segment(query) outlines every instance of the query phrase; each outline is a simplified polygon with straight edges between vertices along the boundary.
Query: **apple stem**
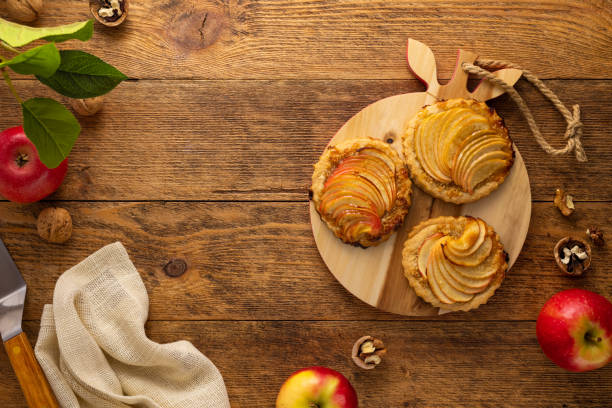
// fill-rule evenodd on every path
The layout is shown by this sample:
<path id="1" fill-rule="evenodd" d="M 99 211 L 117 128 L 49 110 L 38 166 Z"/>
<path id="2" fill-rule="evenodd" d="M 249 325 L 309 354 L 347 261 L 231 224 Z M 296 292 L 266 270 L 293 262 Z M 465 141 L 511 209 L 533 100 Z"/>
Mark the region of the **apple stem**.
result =
<path id="1" fill-rule="evenodd" d="M 584 337 L 587 342 L 596 343 L 600 343 L 602 340 L 602 336 L 594 337 L 594 335 L 591 331 L 587 331 Z"/>

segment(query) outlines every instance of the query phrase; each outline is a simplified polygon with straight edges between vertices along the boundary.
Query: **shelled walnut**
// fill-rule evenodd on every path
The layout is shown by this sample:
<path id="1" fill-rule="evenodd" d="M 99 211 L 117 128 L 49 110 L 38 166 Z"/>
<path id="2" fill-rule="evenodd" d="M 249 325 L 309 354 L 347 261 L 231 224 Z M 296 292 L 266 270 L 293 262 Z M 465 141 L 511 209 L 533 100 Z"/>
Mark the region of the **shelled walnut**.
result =
<path id="1" fill-rule="evenodd" d="M 363 336 L 354 343 L 352 351 L 352 359 L 357 366 L 364 369 L 372 369 L 381 363 L 383 357 L 386 353 L 386 349 L 382 341 L 371 336 Z"/>
<path id="2" fill-rule="evenodd" d="M 575 211 L 575 206 L 573 202 L 573 196 L 567 194 L 567 192 L 562 189 L 557 189 L 555 193 L 554 201 L 554 205 L 560 210 L 563 215 L 567 217 L 571 215 Z"/>
<path id="3" fill-rule="evenodd" d="M 129 3 L 128 0 L 90 0 L 90 10 L 95 19 L 102 24 L 111 27 L 119 26 L 125 19 L 127 15 Z"/>

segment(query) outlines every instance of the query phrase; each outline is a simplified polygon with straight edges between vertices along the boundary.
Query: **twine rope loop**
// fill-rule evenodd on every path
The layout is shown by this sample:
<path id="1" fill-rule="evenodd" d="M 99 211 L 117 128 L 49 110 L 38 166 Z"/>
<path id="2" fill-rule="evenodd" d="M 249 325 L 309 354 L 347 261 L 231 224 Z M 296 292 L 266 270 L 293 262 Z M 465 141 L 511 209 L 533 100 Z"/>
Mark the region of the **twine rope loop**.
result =
<path id="1" fill-rule="evenodd" d="M 545 84 L 532 73 L 515 64 L 504 61 L 483 59 L 478 58 L 474 64 L 464 63 L 462 65 L 463 70 L 479 77 L 484 78 L 505 90 L 511 97 L 520 109 L 526 120 L 530 129 L 539 145 L 549 154 L 556 156 L 569 153 L 573 151 L 578 162 L 587 162 L 587 157 L 581 142 L 583 125 L 580 119 L 581 114 L 579 105 L 577 104 L 572 106 L 572 112 L 569 111 L 553 91 L 548 88 Z M 564 118 L 567 124 L 566 130 L 564 136 L 567 142 L 565 147 L 557 149 L 550 145 L 543 136 L 539 129 L 531 112 L 527 105 L 515 88 L 496 76 L 485 68 L 491 69 L 500 68 L 513 68 L 521 70 L 524 78 L 539 90 L 547 99 L 551 101 Z"/>

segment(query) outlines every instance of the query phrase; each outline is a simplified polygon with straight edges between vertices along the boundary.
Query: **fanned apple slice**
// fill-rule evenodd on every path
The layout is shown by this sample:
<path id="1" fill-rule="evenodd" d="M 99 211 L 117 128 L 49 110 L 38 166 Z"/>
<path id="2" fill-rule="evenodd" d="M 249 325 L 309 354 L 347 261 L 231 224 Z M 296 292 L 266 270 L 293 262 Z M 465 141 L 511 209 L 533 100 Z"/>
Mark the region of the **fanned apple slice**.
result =
<path id="1" fill-rule="evenodd" d="M 454 171 L 459 168 L 460 162 L 464 161 L 464 159 L 471 146 L 482 141 L 486 139 L 490 139 L 494 137 L 498 137 L 496 132 L 492 129 L 482 129 L 474 132 L 465 139 L 462 142 L 455 154 L 453 158 L 452 169 Z"/>
<path id="2" fill-rule="evenodd" d="M 436 252 L 441 249 L 440 242 L 446 237 L 441 237 L 443 238 L 438 239 L 432 247 L 429 257 L 427 265 L 427 279 L 432 292 L 439 301 L 446 304 L 451 304 L 456 303 L 446 296 L 441 290 L 438 284 L 439 277 L 437 277 L 436 267 L 434 260 Z"/>
<path id="3" fill-rule="evenodd" d="M 455 288 L 458 291 L 468 295 L 471 295 L 479 293 L 486 289 L 491 279 L 490 278 L 480 279 L 467 278 L 457 272 L 453 268 L 453 264 L 444 257 L 443 256 L 439 263 L 439 268 L 443 276 L 451 286 Z"/>
<path id="4" fill-rule="evenodd" d="M 418 250 L 417 261 L 419 271 L 424 278 L 427 278 L 427 269 L 428 261 L 431 249 L 438 239 L 444 236 L 444 234 L 439 232 L 428 237 L 423 241 Z"/>
<path id="5" fill-rule="evenodd" d="M 493 244 L 491 238 L 487 236 L 482 244 L 475 252 L 469 255 L 463 256 L 456 256 L 444 246 L 443 250 L 444 254 L 448 260 L 457 265 L 464 266 L 468 266 L 472 267 L 480 264 L 488 257 L 491 252 Z"/>
<path id="6" fill-rule="evenodd" d="M 449 251 L 457 257 L 465 256 L 470 255 L 477 251 L 480 247 L 484 241 L 486 237 L 487 229 L 486 223 L 480 219 L 473 220 L 478 223 L 478 236 L 471 246 L 467 247 L 464 245 L 458 245 L 458 240 L 449 240 L 447 244 L 444 249 L 445 251 Z"/>
<path id="7" fill-rule="evenodd" d="M 469 168 L 473 167 L 475 162 L 481 157 L 489 152 L 502 151 L 507 152 L 509 147 L 509 142 L 503 138 L 497 137 L 486 138 L 486 137 L 475 142 L 473 145 L 466 147 L 465 153 L 462 158 L 462 160 L 459 160 L 457 168 L 453 169 L 453 179 L 456 184 L 460 185 L 461 182 Z"/>
<path id="8" fill-rule="evenodd" d="M 363 170 L 359 172 L 359 176 L 367 179 L 375 185 L 379 191 L 385 202 L 385 210 L 387 211 L 392 208 L 395 196 L 395 180 L 394 173 L 382 159 L 373 156 L 369 156 L 363 160 L 364 161 Z"/>
<path id="9" fill-rule="evenodd" d="M 436 159 L 437 139 L 441 126 L 445 123 L 446 119 L 452 112 L 446 111 L 434 114 L 424 119 L 417 129 L 415 136 L 415 142 L 416 154 L 426 173 L 435 180 L 445 183 L 452 181 L 451 179 L 443 174 L 438 167 Z"/>
<path id="10" fill-rule="evenodd" d="M 452 238 L 447 241 L 447 245 L 452 247 L 458 251 L 456 252 L 461 252 L 465 251 L 469 249 L 475 244 L 479 237 L 481 232 L 481 228 L 479 223 L 477 219 L 472 218 L 467 222 L 465 226 L 462 234 L 457 238 Z"/>
<path id="11" fill-rule="evenodd" d="M 475 266 L 464 266 L 455 264 L 451 262 L 454 271 L 463 276 L 467 278 L 474 279 L 488 279 L 493 277 L 498 270 L 498 263 L 497 265 L 498 257 L 495 255 L 490 255 L 481 263 Z"/>
<path id="12" fill-rule="evenodd" d="M 370 156 L 375 157 L 383 161 L 389 169 L 391 173 L 390 175 L 393 175 L 396 169 L 395 166 L 395 162 L 384 152 L 375 148 L 368 147 L 370 148 L 364 148 L 359 151 L 361 155 L 366 155 Z"/>
<path id="13" fill-rule="evenodd" d="M 507 168 L 511 164 L 512 160 L 511 154 L 504 152 L 491 152 L 486 155 L 491 155 L 485 160 L 479 161 L 464 177 L 464 182 L 463 186 L 468 192 L 472 193 L 475 187 L 483 181 Z M 496 155 L 493 153 L 499 153 Z"/>
<path id="14" fill-rule="evenodd" d="M 329 213 L 327 209 L 328 203 L 334 202 L 336 198 L 344 196 L 351 197 L 358 197 L 363 200 L 370 201 L 381 217 L 385 210 L 385 205 L 384 200 L 377 188 L 371 183 L 365 179 L 349 175 L 339 177 L 332 183 L 328 187 L 324 192 L 321 201 L 321 208 L 325 213 Z M 359 206 L 356 202 L 354 206 Z"/>
<path id="15" fill-rule="evenodd" d="M 444 177 L 450 179 L 450 169 L 446 168 L 445 163 L 442 157 L 442 152 L 446 144 L 447 138 L 453 133 L 453 129 L 460 128 L 465 121 L 469 121 L 474 114 L 472 110 L 464 108 L 454 108 L 447 111 L 449 113 L 434 134 L 435 145 L 434 146 L 434 154 L 436 165 Z"/>
<path id="16" fill-rule="evenodd" d="M 440 290 L 446 297 L 454 302 L 466 302 L 472 299 L 473 295 L 468 294 L 458 290 L 450 284 L 444 272 L 441 262 L 444 258 L 444 255 L 441 246 L 435 246 L 430 256 L 433 257 L 432 266 L 432 270 L 434 275 L 434 279 L 437 283 Z"/>
<path id="17" fill-rule="evenodd" d="M 365 212 L 362 208 L 358 210 L 345 210 L 338 218 L 339 223 L 343 226 L 343 232 L 345 237 L 351 241 L 357 240 L 362 236 L 367 234 L 375 236 L 380 233 L 382 226 L 380 218 L 375 215 L 377 214 Z"/>
<path id="18" fill-rule="evenodd" d="M 488 127 L 488 122 L 485 117 L 473 113 L 472 115 L 456 122 L 448 131 L 448 133 L 444 139 L 443 138 L 440 145 L 441 149 L 440 161 L 438 162 L 440 168 L 446 175 L 451 176 L 451 171 L 453 163 L 453 159 L 460 146 L 464 140 L 476 131 L 484 129 Z"/>

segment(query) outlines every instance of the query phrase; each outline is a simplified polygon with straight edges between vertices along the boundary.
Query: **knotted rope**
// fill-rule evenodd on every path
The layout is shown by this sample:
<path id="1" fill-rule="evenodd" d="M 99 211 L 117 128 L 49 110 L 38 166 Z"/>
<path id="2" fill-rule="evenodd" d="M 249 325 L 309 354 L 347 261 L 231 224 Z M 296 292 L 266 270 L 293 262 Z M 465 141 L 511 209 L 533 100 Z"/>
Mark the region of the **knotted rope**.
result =
<path id="1" fill-rule="evenodd" d="M 569 153 L 574 151 L 576 158 L 579 162 L 587 162 L 587 157 L 582 145 L 581 140 L 583 124 L 580 120 L 580 109 L 579 105 L 573 105 L 573 112 L 570 112 L 559 99 L 548 87 L 531 72 L 523 69 L 515 64 L 503 61 L 482 59 L 478 58 L 474 64 L 464 63 L 462 65 L 463 70 L 476 76 L 484 78 L 508 92 L 523 114 L 536 140 L 543 150 L 552 155 L 559 155 Z M 531 112 L 523 99 L 515 89 L 515 88 L 483 68 L 513 68 L 521 70 L 524 78 L 537 88 L 546 98 L 550 100 L 558 111 L 562 114 L 566 121 L 567 125 L 564 137 L 567 141 L 566 147 L 559 149 L 554 148 L 545 140 L 534 119 Z"/>

